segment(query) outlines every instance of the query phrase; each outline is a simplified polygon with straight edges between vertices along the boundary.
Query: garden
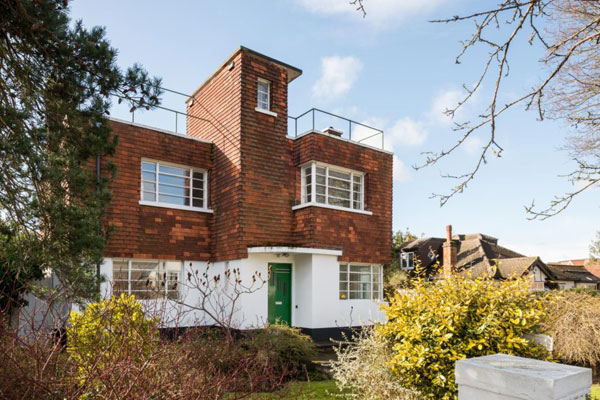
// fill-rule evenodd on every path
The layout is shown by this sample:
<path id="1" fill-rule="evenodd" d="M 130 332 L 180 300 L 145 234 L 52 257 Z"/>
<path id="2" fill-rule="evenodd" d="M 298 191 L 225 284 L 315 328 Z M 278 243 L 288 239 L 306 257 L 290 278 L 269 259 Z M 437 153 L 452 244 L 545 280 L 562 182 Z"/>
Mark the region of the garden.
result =
<path id="1" fill-rule="evenodd" d="M 7 322 L 2 325 L 0 349 L 4 361 L 0 366 L 0 398 L 71 399 L 163 398 L 226 399 L 258 398 L 457 399 L 454 377 L 454 361 L 488 354 L 503 353 L 595 368 L 600 358 L 600 298 L 595 292 L 569 291 L 530 292 L 527 279 L 504 281 L 473 279 L 456 275 L 440 281 L 413 280 L 410 288 L 396 291 L 383 306 L 388 318 L 386 323 L 363 329 L 334 348 L 337 355 L 326 373 L 313 362 L 319 350 L 309 337 L 302 334 L 298 329 L 276 324 L 252 331 L 227 333 L 221 328 L 188 329 L 166 334 L 160 328 L 160 319 L 147 312 L 133 296 L 122 295 L 90 304 L 82 312 L 70 314 L 67 330 L 50 335 L 41 331 L 15 332 Z M 542 333 L 552 336 L 554 344 L 552 353 L 526 337 L 533 333 Z M 592 392 L 597 398 L 599 389 L 594 387 Z"/>

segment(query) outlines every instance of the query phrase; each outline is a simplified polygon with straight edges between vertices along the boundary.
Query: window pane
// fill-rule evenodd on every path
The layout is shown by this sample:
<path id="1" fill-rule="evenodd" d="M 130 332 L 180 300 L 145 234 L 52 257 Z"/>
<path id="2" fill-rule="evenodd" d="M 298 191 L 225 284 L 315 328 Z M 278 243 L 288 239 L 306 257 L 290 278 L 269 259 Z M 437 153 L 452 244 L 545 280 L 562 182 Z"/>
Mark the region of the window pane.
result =
<path id="1" fill-rule="evenodd" d="M 155 192 L 156 188 L 155 185 L 156 187 L 155 183 L 143 182 L 142 187 L 144 191 L 153 192 Z"/>
<path id="2" fill-rule="evenodd" d="M 331 196 L 343 199 L 350 199 L 350 192 L 339 189 L 331 188 L 330 186 L 329 191 L 329 196 Z"/>
<path id="3" fill-rule="evenodd" d="M 204 179 L 204 172 L 193 171 L 193 178 L 198 180 L 203 181 Z"/>
<path id="4" fill-rule="evenodd" d="M 346 281 L 348 280 L 348 276 L 346 271 L 341 271 L 339 275 L 339 280 L 342 281 Z"/>
<path id="5" fill-rule="evenodd" d="M 175 175 L 184 176 L 186 177 L 189 176 L 189 170 L 180 168 L 162 165 L 161 164 L 159 169 L 160 173 L 166 173 Z"/>
<path id="6" fill-rule="evenodd" d="M 341 264 L 340 267 L 340 271 L 347 271 L 347 266 L 348 268 L 347 264 Z"/>
<path id="7" fill-rule="evenodd" d="M 338 178 L 345 180 L 350 180 L 350 173 L 346 173 L 340 172 L 333 170 L 330 169 L 329 172 L 329 177 L 333 177 Z"/>
<path id="8" fill-rule="evenodd" d="M 329 182 L 330 189 L 331 188 L 337 188 L 344 189 L 349 191 L 350 189 L 350 182 L 345 181 L 333 178 L 330 177 L 328 182 Z"/>
<path id="9" fill-rule="evenodd" d="M 354 175 L 353 178 L 354 182 L 360 184 L 362 180 L 362 176 L 360 176 Z"/>
<path id="10" fill-rule="evenodd" d="M 187 197 L 188 193 L 188 188 L 173 186 L 161 184 L 159 186 L 159 191 L 161 194 L 165 194 L 182 197 Z"/>
<path id="11" fill-rule="evenodd" d="M 160 194 L 159 197 L 159 202 L 170 203 L 168 204 L 185 205 L 189 205 L 189 198 L 185 197 L 179 197 L 167 195 Z"/>
<path id="12" fill-rule="evenodd" d="M 188 180 L 186 178 L 182 178 L 173 176 L 159 174 L 159 183 L 162 184 L 166 184 L 178 186 L 183 187 L 187 186 L 186 184 Z"/>
<path id="13" fill-rule="evenodd" d="M 325 175 L 326 173 L 326 169 L 322 167 L 316 167 L 316 171 L 317 175 Z"/>
<path id="14" fill-rule="evenodd" d="M 193 208 L 194 207 L 204 208 L 204 202 L 202 198 L 198 199 L 199 198 L 194 198 L 192 201 Z"/>
<path id="15" fill-rule="evenodd" d="M 348 287 L 348 283 L 346 282 L 340 282 L 339 287 L 340 290 L 342 291 L 346 291 Z"/>
<path id="16" fill-rule="evenodd" d="M 199 199 L 203 199 L 204 197 L 204 193 L 203 189 L 194 189 L 193 192 L 192 196 L 195 198 Z"/>
<path id="17" fill-rule="evenodd" d="M 144 171 L 148 171 L 155 172 L 156 170 L 156 164 L 154 163 L 146 162 L 142 162 L 142 170 Z"/>
<path id="18" fill-rule="evenodd" d="M 321 195 L 316 194 L 318 195 L 316 197 L 316 202 L 319 203 L 325 203 L 325 196 Z"/>
<path id="19" fill-rule="evenodd" d="M 142 200 L 151 201 L 156 201 L 156 194 L 153 192 L 143 192 L 142 195 Z"/>
<path id="20" fill-rule="evenodd" d="M 142 172 L 142 178 L 144 181 L 155 182 L 156 178 L 156 174 L 152 172 L 144 172 L 146 171 Z"/>
<path id="21" fill-rule="evenodd" d="M 316 186 L 316 193 L 319 194 L 323 194 L 323 196 L 326 192 L 326 187 L 318 184 Z"/>
<path id="22" fill-rule="evenodd" d="M 325 176 L 321 175 L 317 175 L 316 178 L 316 183 L 321 185 L 325 185 L 326 184 L 326 180 Z"/>
<path id="23" fill-rule="evenodd" d="M 362 208 L 362 206 L 360 202 L 355 202 L 353 203 L 354 205 L 355 206 L 352 208 L 357 209 L 361 210 Z"/>
<path id="24" fill-rule="evenodd" d="M 345 200 L 333 198 L 330 197 L 327 202 L 331 205 L 349 208 L 350 206 L 350 202 L 349 200 Z"/>

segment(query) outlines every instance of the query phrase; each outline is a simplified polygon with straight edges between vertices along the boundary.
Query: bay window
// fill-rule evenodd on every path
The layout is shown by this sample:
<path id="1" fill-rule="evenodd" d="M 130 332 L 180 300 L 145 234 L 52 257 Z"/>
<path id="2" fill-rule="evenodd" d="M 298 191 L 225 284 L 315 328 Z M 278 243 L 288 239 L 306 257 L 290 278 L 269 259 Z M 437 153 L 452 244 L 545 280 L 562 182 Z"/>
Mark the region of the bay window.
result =
<path id="1" fill-rule="evenodd" d="M 382 300 L 382 267 L 378 265 L 364 265 L 340 264 L 339 277 L 339 297 L 341 300 L 354 299 Z"/>
<path id="2" fill-rule="evenodd" d="M 207 174 L 206 170 L 176 165 L 168 163 L 148 160 L 142 160 L 141 165 L 141 203 L 153 205 L 173 206 L 173 208 L 196 209 L 207 210 Z"/>
<path id="3" fill-rule="evenodd" d="M 302 181 L 302 203 L 307 204 L 311 203 L 322 204 L 338 208 L 344 208 L 354 210 L 364 210 L 364 175 L 363 173 L 316 162 L 311 163 L 303 166 L 301 171 Z"/>

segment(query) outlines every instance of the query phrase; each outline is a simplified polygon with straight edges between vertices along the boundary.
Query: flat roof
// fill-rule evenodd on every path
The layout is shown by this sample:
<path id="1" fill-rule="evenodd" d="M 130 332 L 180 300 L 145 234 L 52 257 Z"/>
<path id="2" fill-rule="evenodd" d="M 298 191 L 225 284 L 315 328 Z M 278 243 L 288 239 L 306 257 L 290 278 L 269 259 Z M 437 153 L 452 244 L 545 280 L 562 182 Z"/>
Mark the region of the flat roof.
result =
<path id="1" fill-rule="evenodd" d="M 109 117 L 108 119 L 113 122 L 121 123 L 121 124 L 139 127 L 145 129 L 151 130 L 160 133 L 168 134 L 182 138 L 200 142 L 210 144 L 214 143 L 208 140 L 179 133 L 163 129 L 141 124 L 125 120 L 119 119 L 120 118 Z"/>
<path id="2" fill-rule="evenodd" d="M 193 97 L 209 82 L 214 78 L 216 74 L 226 67 L 235 56 L 242 51 L 280 66 L 285 68 L 288 72 L 288 84 L 302 74 L 302 70 L 296 67 L 290 65 L 274 58 L 268 56 L 256 51 L 248 48 L 244 46 L 240 46 L 200 85 L 196 88 L 190 97 L 186 100 L 186 104 Z"/>

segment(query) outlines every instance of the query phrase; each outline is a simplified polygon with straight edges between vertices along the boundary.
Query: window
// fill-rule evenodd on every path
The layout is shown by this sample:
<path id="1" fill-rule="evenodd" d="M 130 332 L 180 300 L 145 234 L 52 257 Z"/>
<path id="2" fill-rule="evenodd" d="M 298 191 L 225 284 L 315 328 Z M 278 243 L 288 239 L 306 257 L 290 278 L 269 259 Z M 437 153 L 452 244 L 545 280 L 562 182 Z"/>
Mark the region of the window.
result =
<path id="1" fill-rule="evenodd" d="M 164 298 L 173 299 L 177 299 L 179 287 L 178 283 L 182 265 L 181 261 L 153 261 L 131 260 L 113 261 L 113 295 L 118 295 L 122 293 L 133 295 L 138 299 L 159 299 Z"/>
<path id="2" fill-rule="evenodd" d="M 302 203 L 309 203 L 326 204 L 331 206 L 359 210 L 364 210 L 364 173 L 347 170 L 314 162 L 302 168 Z"/>
<path id="3" fill-rule="evenodd" d="M 207 175 L 206 171 L 159 162 L 143 160 L 141 164 L 141 179 L 142 183 L 141 194 L 141 201 L 148 202 L 164 205 L 174 205 L 178 208 L 207 209 Z"/>
<path id="4" fill-rule="evenodd" d="M 380 300 L 382 297 L 382 268 L 377 265 L 362 265 L 340 264 L 339 298 L 343 300 L 352 299 L 365 299 Z"/>
<path id="5" fill-rule="evenodd" d="M 257 85 L 257 108 L 263 110 L 270 111 L 270 86 L 271 86 L 270 82 L 259 78 Z"/>
<path id="6" fill-rule="evenodd" d="M 400 255 L 401 269 L 404 270 L 413 270 L 415 265 L 415 257 L 414 252 L 407 252 L 405 253 L 401 253 Z"/>

